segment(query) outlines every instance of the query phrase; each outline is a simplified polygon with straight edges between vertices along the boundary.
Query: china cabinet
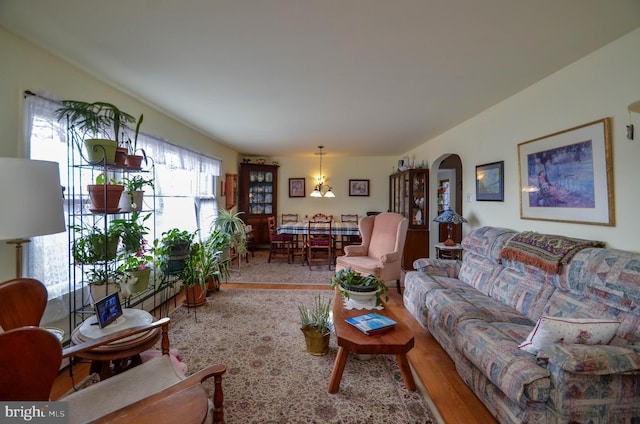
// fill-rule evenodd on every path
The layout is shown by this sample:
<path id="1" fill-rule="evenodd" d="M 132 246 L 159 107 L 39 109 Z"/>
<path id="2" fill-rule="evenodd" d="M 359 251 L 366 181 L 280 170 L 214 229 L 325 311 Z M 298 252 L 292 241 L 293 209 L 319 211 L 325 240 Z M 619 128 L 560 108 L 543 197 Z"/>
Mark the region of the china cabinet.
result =
<path id="1" fill-rule="evenodd" d="M 253 230 L 254 242 L 257 245 L 269 245 L 269 236 L 268 217 L 277 217 L 277 183 L 278 165 L 269 165 L 246 163 L 242 163 L 240 166 L 238 199 L 238 210 L 244 213 L 241 216 L 246 225 L 251 225 Z"/>
<path id="2" fill-rule="evenodd" d="M 409 219 L 409 223 L 403 255 L 403 269 L 412 270 L 414 261 L 419 258 L 428 257 L 429 230 L 428 191 L 428 169 L 411 169 L 394 173 L 389 177 L 389 211 L 401 214 Z"/>

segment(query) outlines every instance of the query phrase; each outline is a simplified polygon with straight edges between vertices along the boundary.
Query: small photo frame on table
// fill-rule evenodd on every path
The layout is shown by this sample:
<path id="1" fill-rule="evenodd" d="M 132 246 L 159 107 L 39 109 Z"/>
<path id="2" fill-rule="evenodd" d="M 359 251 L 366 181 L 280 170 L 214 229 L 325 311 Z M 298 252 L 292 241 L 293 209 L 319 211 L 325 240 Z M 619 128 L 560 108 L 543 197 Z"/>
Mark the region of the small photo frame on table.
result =
<path id="1" fill-rule="evenodd" d="M 504 160 L 492 163 L 476 166 L 476 201 L 504 201 Z"/>
<path id="2" fill-rule="evenodd" d="M 359 179 L 349 179 L 349 196 L 369 196 L 369 184 L 370 180 L 366 179 L 365 180 Z"/>
<path id="3" fill-rule="evenodd" d="M 289 198 L 301 197 L 305 197 L 305 178 L 289 178 Z"/>
<path id="4" fill-rule="evenodd" d="M 521 198 L 521 218 L 526 219 L 611 226 L 615 225 L 613 179 L 610 117 L 518 144 Z"/>

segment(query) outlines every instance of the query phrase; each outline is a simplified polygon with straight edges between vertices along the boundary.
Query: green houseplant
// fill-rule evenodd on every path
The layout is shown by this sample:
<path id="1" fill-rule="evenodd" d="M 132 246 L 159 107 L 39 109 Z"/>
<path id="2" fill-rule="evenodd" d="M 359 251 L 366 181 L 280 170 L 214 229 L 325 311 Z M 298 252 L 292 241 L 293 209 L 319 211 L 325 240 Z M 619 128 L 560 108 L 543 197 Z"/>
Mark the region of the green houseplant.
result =
<path id="1" fill-rule="evenodd" d="M 109 179 L 102 173 L 96 177 L 95 184 L 89 184 L 87 188 L 92 205 L 91 206 L 90 211 L 97 214 L 110 213 L 114 213 L 119 211 L 119 206 L 120 198 L 124 190 L 124 185 L 121 184 L 113 178 Z"/>
<path id="2" fill-rule="evenodd" d="M 230 235 L 217 230 L 211 234 L 209 238 L 204 244 L 204 252 L 203 265 L 204 273 L 209 276 L 207 279 L 207 287 L 208 291 L 214 291 L 219 290 L 223 278 L 228 278 L 229 272 L 230 258 L 224 256 L 224 252 L 229 243 Z"/>
<path id="3" fill-rule="evenodd" d="M 332 324 L 331 319 L 331 299 L 324 298 L 320 293 L 315 297 L 313 307 L 310 309 L 303 304 L 298 305 L 301 323 L 301 330 L 304 334 L 307 351 L 311 354 L 317 356 L 325 355 L 328 351 Z"/>
<path id="4" fill-rule="evenodd" d="M 183 283 L 186 288 L 186 302 L 188 306 L 200 306 L 206 303 L 206 295 L 207 293 L 206 282 L 208 278 L 205 260 L 206 252 L 203 243 L 194 241 L 191 245 L 189 254 L 185 260 L 185 264 L 183 270 L 179 273 L 179 278 Z"/>
<path id="5" fill-rule="evenodd" d="M 137 146 L 138 137 L 140 132 L 140 127 L 144 119 L 144 115 L 142 113 L 137 120 L 137 122 L 134 133 L 134 140 L 128 139 L 127 144 L 128 153 L 127 153 L 125 161 L 125 165 L 129 168 L 136 169 L 140 169 L 143 160 L 146 164 L 147 160 L 146 152 L 142 149 L 139 149 Z M 139 151 L 140 155 L 137 154 Z"/>
<path id="6" fill-rule="evenodd" d="M 230 236 L 228 246 L 235 254 L 242 255 L 247 252 L 247 236 L 244 221 L 239 217 L 243 212 L 234 213 L 230 210 L 219 208 L 217 217 L 214 219 L 212 231 L 217 230 Z"/>
<path id="7" fill-rule="evenodd" d="M 140 175 L 136 175 L 131 177 L 125 177 L 121 180 L 124 187 L 124 191 L 119 203 L 120 211 L 128 212 L 129 211 L 141 211 L 143 204 L 143 197 L 144 193 L 143 189 L 146 185 L 154 189 L 154 180 L 150 178 L 147 179 Z"/>
<path id="8" fill-rule="evenodd" d="M 64 100 L 61 106 L 54 113 L 59 122 L 68 119 L 69 123 L 82 132 L 82 137 L 85 141 L 85 145 L 87 153 L 87 160 L 92 163 L 99 163 L 104 160 L 108 163 L 115 163 L 115 152 L 119 142 L 120 132 L 128 125 L 137 122 L 135 117 L 121 110 L 113 104 L 105 102 L 88 102 L 73 100 Z"/>
<path id="9" fill-rule="evenodd" d="M 335 276 L 331 278 L 330 283 L 332 288 L 339 287 L 344 298 L 346 299 L 357 298 L 355 300 L 366 303 L 368 296 L 375 297 L 375 306 L 380 306 L 382 303 L 382 295 L 389 291 L 386 283 L 378 277 L 372 274 L 365 276 L 358 272 L 353 270 L 349 266 L 338 271 Z M 388 300 L 388 296 L 385 296 L 385 300 Z"/>
<path id="10" fill-rule="evenodd" d="M 156 259 L 156 268 L 160 270 L 163 274 L 173 275 L 177 275 L 183 270 L 186 259 L 190 252 L 190 246 L 196 235 L 196 232 L 191 232 L 177 228 L 173 228 L 162 233 L 162 238 L 154 240 L 154 251 Z"/>
<path id="11" fill-rule="evenodd" d="M 75 263 L 79 265 L 84 265 L 111 260 L 116 258 L 117 249 L 119 241 L 120 235 L 117 231 L 107 232 L 108 236 L 105 236 L 105 232 L 97 226 L 83 228 L 83 227 L 73 225 L 69 227 L 82 236 L 74 240 L 72 244 L 72 255 Z"/>
<path id="12" fill-rule="evenodd" d="M 138 251 L 132 252 L 122 252 L 118 258 L 120 263 L 117 269 L 122 278 L 119 284 L 120 291 L 125 298 L 130 297 L 134 293 L 142 292 L 148 288 L 151 272 L 150 266 L 153 262 L 153 256 L 148 253 L 144 242 Z"/>
<path id="13" fill-rule="evenodd" d="M 139 212 L 133 212 L 128 218 L 116 219 L 112 220 L 109 226 L 109 233 L 116 233 L 120 235 L 124 251 L 128 253 L 135 253 L 140 251 L 144 243 L 144 236 L 148 234 L 149 230 L 150 229 L 143 224 L 151 217 L 151 213 L 147 214 L 141 218 Z"/>

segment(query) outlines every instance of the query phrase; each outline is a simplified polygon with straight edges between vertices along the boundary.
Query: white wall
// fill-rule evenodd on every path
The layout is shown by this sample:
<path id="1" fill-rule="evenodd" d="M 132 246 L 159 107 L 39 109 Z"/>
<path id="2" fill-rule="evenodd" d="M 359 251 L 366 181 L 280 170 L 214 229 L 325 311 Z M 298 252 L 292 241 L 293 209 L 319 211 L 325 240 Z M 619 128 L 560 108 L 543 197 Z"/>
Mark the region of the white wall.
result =
<path id="1" fill-rule="evenodd" d="M 640 204 L 638 184 L 640 180 L 640 135 L 633 141 L 627 141 L 625 127 L 629 122 L 628 105 L 640 99 L 640 28 L 555 73 L 545 79 L 435 138 L 406 153 L 417 160 L 428 158 L 432 173 L 438 167 L 433 165 L 447 153 L 459 154 L 463 165 L 463 210 L 459 211 L 470 221 L 463 225 L 463 234 L 480 225 L 501 226 L 518 230 L 530 230 L 606 241 L 610 247 L 639 252 L 640 226 L 637 221 Z M 526 220 L 520 218 L 518 159 L 517 144 L 601 119 L 606 117 L 612 117 L 612 139 L 616 226 L 606 226 Z M 505 166 L 505 202 L 475 202 L 475 166 L 502 160 Z M 435 196 L 436 178 L 431 177 L 431 210 L 435 212 Z M 632 114 L 631 119 L 636 128 L 636 134 L 640 134 L 640 114 Z M 467 195 L 471 195 L 473 201 L 467 202 Z"/>
<path id="2" fill-rule="evenodd" d="M 46 90 L 50 95 L 65 99 L 75 99 L 89 101 L 107 101 L 115 104 L 135 116 L 144 113 L 145 117 L 142 131 L 175 142 L 202 153 L 221 158 L 223 162 L 223 173 L 236 171 L 239 158 L 235 151 L 214 140 L 199 133 L 153 108 L 103 82 L 2 29 L 0 29 L 0 55 L 2 59 L 0 85 L 0 157 L 22 157 L 22 131 L 23 94 L 26 89 L 35 92 Z M 13 246 L 7 246 L 5 242 L 0 242 L 0 281 L 15 277 L 15 251 Z"/>

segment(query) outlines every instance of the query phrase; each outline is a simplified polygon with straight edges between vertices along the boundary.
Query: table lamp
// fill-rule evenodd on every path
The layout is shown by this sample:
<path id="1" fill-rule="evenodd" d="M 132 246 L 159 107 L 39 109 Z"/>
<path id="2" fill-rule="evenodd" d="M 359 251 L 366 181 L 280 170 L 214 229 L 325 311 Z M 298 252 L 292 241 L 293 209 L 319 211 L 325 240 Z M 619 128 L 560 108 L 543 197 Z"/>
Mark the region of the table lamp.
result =
<path id="1" fill-rule="evenodd" d="M 447 223 L 448 233 L 447 240 L 443 243 L 447 246 L 453 246 L 456 244 L 452 237 L 452 230 L 453 224 L 464 223 L 468 221 L 463 217 L 451 209 L 447 209 L 439 215 L 432 221 L 442 223 Z"/>
<path id="2" fill-rule="evenodd" d="M 0 240 L 8 240 L 7 243 L 16 245 L 16 278 L 22 277 L 22 244 L 29 242 L 29 237 L 58 233 L 66 230 L 63 206 L 62 190 L 60 183 L 59 164 L 54 162 L 13 158 L 0 158 L 0 198 L 2 202 L 0 209 Z"/>

